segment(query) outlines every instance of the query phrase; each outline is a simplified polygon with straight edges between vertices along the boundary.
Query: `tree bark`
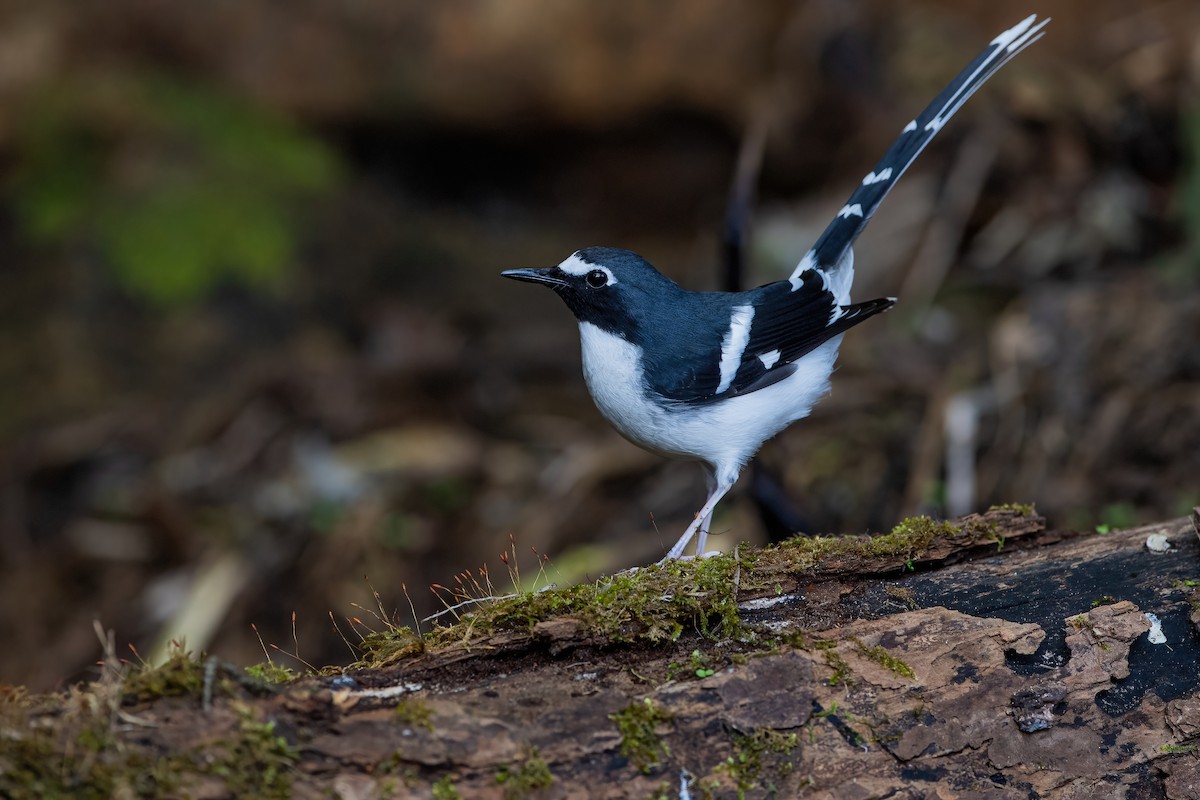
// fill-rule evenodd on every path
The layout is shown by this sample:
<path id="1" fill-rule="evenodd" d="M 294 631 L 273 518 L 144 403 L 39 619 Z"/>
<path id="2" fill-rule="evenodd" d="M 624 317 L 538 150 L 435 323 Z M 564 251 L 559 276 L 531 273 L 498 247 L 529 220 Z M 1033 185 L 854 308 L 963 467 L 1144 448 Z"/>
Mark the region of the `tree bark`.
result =
<path id="1" fill-rule="evenodd" d="M 0 731 L 0 789 L 20 797 L 22 775 L 64 788 L 97 782 L 121 796 L 493 798 L 803 797 L 820 798 L 1200 798 L 1200 548 L 1197 516 L 1103 535 L 1044 530 L 1040 517 L 996 510 L 959 521 L 968 535 L 937 539 L 915 557 L 834 555 L 807 570 L 764 558 L 735 573 L 739 588 L 740 634 L 726 638 L 692 628 L 666 644 L 605 642 L 575 616 L 551 617 L 521 629 L 475 635 L 345 676 L 301 679 L 274 693 L 230 679 L 229 669 L 209 667 L 205 684 L 176 696 L 138 700 L 126 677 L 72 696 L 30 699 L 11 691 Z M 81 739 L 85 707 L 108 709 L 105 741 L 89 749 Z"/>

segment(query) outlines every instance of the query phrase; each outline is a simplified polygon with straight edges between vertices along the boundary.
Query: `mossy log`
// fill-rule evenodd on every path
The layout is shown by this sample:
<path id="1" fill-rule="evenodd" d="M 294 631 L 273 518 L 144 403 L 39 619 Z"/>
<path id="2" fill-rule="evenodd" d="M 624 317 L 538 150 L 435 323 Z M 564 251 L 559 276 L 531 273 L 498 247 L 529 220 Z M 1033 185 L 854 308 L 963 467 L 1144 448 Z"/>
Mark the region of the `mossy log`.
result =
<path id="1" fill-rule="evenodd" d="M 272 687 L 217 661 L 177 658 L 168 668 L 129 674 L 111 668 L 100 682 L 62 695 L 31 697 L 9 688 L 0 712 L 0 795 L 7 797 L 130 797 L 667 798 L 1200 797 L 1200 547 L 1196 517 L 1102 535 L 1048 530 L 1032 510 L 1012 507 L 945 523 L 911 519 L 886 536 L 796 540 L 770 549 L 634 571 L 583 587 L 556 589 L 464 609 L 460 620 L 420 636 L 401 628 L 380 634 L 356 668 Z"/>

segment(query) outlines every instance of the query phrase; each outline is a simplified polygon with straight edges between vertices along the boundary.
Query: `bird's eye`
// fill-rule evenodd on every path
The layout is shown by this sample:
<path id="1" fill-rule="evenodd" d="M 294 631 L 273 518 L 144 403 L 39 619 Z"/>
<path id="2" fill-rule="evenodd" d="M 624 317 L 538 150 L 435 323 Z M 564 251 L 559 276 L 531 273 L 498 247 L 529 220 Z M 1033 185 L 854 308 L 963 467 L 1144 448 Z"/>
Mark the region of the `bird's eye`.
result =
<path id="1" fill-rule="evenodd" d="M 600 288 L 608 284 L 608 276 L 603 270 L 593 270 L 588 273 L 585 279 L 588 285 L 594 288 Z"/>

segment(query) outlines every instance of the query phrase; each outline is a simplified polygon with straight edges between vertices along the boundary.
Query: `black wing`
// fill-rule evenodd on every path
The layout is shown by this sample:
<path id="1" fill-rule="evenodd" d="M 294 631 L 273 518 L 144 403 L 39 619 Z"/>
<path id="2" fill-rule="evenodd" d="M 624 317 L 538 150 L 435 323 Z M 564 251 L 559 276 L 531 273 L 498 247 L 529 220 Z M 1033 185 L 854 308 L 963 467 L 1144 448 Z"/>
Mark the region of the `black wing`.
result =
<path id="1" fill-rule="evenodd" d="M 795 281 L 775 282 L 744 293 L 747 303 L 733 306 L 731 313 L 746 316 L 744 309 L 754 308 L 748 320 L 749 334 L 740 345 L 728 335 L 734 324 L 732 315 L 726 316 L 719 331 L 705 349 L 707 357 L 697 358 L 700 353 L 676 353 L 688 363 L 703 364 L 703 368 L 684 371 L 666 369 L 662 360 L 654 359 L 652 372 L 663 379 L 653 390 L 666 399 L 689 404 L 703 404 L 750 393 L 774 384 L 796 372 L 794 362 L 829 340 L 870 317 L 888 309 L 896 302 L 893 297 L 840 307 L 829 290 L 826 277 L 816 270 L 808 270 Z M 723 365 L 727 351 L 730 359 Z"/>
<path id="2" fill-rule="evenodd" d="M 795 362 L 832 338 L 873 316 L 889 309 L 896 303 L 895 298 L 882 298 L 844 306 L 837 305 L 822 276 L 816 271 L 811 270 L 801 275 L 802 287 L 795 291 L 791 282 L 773 283 L 754 291 L 759 294 L 753 326 L 737 372 L 727 392 L 709 399 L 750 393 L 771 385 L 791 375 L 795 370 Z"/>
<path id="3" fill-rule="evenodd" d="M 809 267 L 828 268 L 836 266 L 859 235 L 883 199 L 895 183 L 939 131 L 976 90 L 1021 51 L 1042 37 L 1048 18 L 1035 25 L 1036 15 L 1031 15 L 1020 23 L 996 37 L 985 50 L 964 69 L 955 78 L 904 130 L 884 156 L 866 176 L 797 268 L 793 278 Z"/>

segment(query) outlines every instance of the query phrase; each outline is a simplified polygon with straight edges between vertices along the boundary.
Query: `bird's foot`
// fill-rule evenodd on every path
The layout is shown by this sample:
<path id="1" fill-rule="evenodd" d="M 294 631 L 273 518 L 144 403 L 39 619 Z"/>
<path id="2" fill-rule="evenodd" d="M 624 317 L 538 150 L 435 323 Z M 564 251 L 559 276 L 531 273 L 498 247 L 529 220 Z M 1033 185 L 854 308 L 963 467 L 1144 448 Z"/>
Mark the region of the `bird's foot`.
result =
<path id="1" fill-rule="evenodd" d="M 712 550 L 701 554 L 683 555 L 673 558 L 668 555 L 655 564 L 662 565 L 672 561 L 691 561 L 701 559 L 705 559 L 725 554 L 722 551 L 716 550 Z"/>

